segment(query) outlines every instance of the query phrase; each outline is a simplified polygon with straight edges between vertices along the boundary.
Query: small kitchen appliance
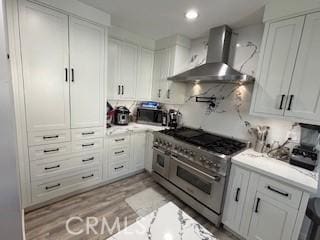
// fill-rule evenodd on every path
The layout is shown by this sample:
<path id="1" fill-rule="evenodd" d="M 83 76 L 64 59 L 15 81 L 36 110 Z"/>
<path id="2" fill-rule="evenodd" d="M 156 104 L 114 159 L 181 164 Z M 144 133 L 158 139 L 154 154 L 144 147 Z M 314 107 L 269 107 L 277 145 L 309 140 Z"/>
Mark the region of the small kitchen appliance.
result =
<path id="1" fill-rule="evenodd" d="M 318 164 L 319 160 L 319 150 L 320 130 L 320 126 L 314 125 L 304 124 L 300 123 L 301 128 L 300 145 L 294 147 L 291 154 L 290 159 L 290 164 L 294 165 L 313 171 Z"/>
<path id="2" fill-rule="evenodd" d="M 181 119 L 181 113 L 179 111 L 172 109 L 170 109 L 168 115 L 168 126 L 171 128 L 175 128 L 179 127 Z"/>
<path id="3" fill-rule="evenodd" d="M 124 106 L 120 106 L 115 109 L 114 118 L 114 124 L 119 125 L 128 125 L 129 123 L 129 116 L 130 112 L 129 109 Z"/>
<path id="4" fill-rule="evenodd" d="M 137 120 L 136 118 L 137 123 L 162 126 L 167 126 L 167 111 L 163 109 L 162 108 L 161 104 L 157 102 L 147 101 L 149 102 L 142 102 L 138 108 L 137 109 Z"/>

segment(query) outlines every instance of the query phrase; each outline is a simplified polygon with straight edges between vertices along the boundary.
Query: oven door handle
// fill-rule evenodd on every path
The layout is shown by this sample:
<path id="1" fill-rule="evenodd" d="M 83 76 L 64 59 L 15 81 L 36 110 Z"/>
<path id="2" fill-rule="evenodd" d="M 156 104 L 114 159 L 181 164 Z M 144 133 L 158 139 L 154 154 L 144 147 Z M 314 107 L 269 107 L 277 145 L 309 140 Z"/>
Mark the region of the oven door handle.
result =
<path id="1" fill-rule="evenodd" d="M 152 149 L 158 152 L 163 155 L 168 155 L 164 152 L 166 151 L 161 150 L 158 148 L 154 146 L 153 145 Z"/>
<path id="2" fill-rule="evenodd" d="M 210 176 L 210 175 L 195 168 L 181 161 L 177 158 L 173 156 L 171 156 L 172 159 L 178 163 L 198 173 L 210 179 L 211 180 L 218 182 L 220 181 L 221 177 L 219 176 Z"/>

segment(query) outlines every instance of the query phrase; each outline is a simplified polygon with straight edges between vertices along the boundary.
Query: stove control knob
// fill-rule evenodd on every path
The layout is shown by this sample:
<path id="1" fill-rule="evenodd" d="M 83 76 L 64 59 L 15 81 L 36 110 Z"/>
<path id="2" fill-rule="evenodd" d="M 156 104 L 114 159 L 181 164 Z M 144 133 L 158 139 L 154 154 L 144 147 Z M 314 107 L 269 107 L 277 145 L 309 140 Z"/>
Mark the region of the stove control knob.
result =
<path id="1" fill-rule="evenodd" d="M 199 160 L 201 163 L 205 163 L 206 159 L 204 157 L 200 157 Z"/>
<path id="2" fill-rule="evenodd" d="M 212 166 L 217 169 L 220 169 L 221 165 L 217 163 L 213 163 L 213 165 Z"/>
<path id="3" fill-rule="evenodd" d="M 208 165 L 209 167 L 213 166 L 213 162 L 209 160 L 207 160 L 205 161 L 206 165 Z"/>

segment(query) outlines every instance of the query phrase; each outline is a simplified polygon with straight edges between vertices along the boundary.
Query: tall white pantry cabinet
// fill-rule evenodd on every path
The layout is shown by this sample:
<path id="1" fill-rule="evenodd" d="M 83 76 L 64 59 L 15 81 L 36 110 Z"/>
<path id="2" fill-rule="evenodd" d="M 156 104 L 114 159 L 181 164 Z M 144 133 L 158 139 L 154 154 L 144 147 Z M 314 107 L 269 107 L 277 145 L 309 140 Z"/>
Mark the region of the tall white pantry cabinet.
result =
<path id="1" fill-rule="evenodd" d="M 28 190 L 22 195 L 23 208 L 102 182 L 102 168 L 105 115 L 105 55 L 107 30 L 105 26 L 81 19 L 65 12 L 53 9 L 23 0 L 18 0 L 18 6 L 19 22 L 17 27 L 20 35 L 19 41 L 21 54 L 21 81 L 24 104 L 24 116 L 19 119 L 25 119 L 26 142 L 27 156 L 24 156 L 25 178 L 21 185 L 22 192 L 26 185 Z M 21 100 L 15 100 L 21 104 Z"/>

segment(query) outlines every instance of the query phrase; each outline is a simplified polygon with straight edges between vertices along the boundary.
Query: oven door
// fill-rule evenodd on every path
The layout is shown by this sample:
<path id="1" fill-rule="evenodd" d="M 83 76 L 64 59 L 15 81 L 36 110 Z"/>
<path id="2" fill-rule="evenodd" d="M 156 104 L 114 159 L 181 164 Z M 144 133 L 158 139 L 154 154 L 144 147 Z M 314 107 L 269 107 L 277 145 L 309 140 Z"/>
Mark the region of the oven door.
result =
<path id="1" fill-rule="evenodd" d="M 158 148 L 159 147 L 154 146 L 153 149 L 153 159 L 152 166 L 153 170 L 162 176 L 167 179 L 169 179 L 169 173 L 170 159 L 170 155 L 165 153 L 165 151 Z"/>
<path id="2" fill-rule="evenodd" d="M 219 175 L 213 176 L 207 174 L 195 168 L 173 156 L 171 156 L 170 169 L 169 180 L 174 184 L 180 188 L 206 206 L 214 211 L 219 214 L 221 213 L 222 204 L 224 189 L 225 181 L 225 177 Z"/>

